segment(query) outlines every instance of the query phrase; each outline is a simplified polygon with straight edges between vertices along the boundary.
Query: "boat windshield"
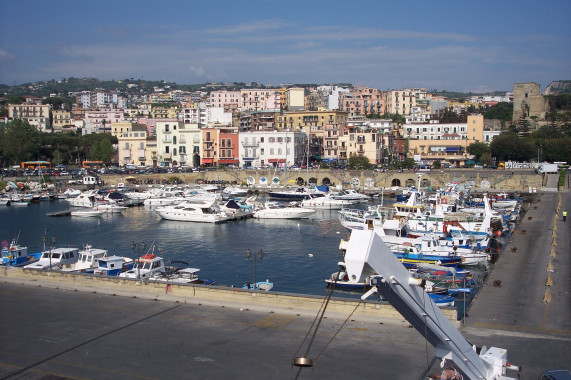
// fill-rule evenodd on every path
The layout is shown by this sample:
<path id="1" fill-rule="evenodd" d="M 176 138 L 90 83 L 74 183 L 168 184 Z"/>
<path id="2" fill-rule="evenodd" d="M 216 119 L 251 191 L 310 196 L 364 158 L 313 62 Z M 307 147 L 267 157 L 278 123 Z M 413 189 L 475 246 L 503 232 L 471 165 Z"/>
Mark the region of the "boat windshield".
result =
<path id="1" fill-rule="evenodd" d="M 149 262 L 142 262 L 136 261 L 134 267 L 136 269 L 151 269 L 151 263 Z"/>

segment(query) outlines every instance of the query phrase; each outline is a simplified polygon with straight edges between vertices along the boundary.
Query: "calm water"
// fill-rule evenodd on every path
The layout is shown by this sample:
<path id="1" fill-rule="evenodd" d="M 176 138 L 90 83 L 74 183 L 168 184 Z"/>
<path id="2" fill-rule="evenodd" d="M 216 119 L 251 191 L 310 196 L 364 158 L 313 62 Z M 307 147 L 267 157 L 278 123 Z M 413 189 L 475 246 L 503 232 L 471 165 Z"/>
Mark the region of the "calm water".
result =
<path id="1" fill-rule="evenodd" d="M 174 260 L 182 260 L 201 270 L 199 274 L 201 278 L 214 280 L 217 285 L 238 286 L 254 281 L 254 266 L 253 257 L 248 261 L 245 253 L 249 248 L 253 254 L 263 250 L 264 254 L 263 260 L 256 263 L 256 281 L 268 279 L 273 282 L 275 291 L 323 296 L 328 292 L 324 280 L 339 269 L 337 264 L 342 258 L 339 248 L 340 239 L 348 239 L 348 231 L 339 223 L 337 211 L 319 211 L 309 220 L 263 220 L 251 219 L 219 224 L 193 223 L 162 220 L 151 208 L 141 206 L 127 209 L 121 214 L 90 218 L 72 217 L 48 217 L 45 213 L 69 209 L 67 202 L 61 201 L 36 203 L 26 207 L 0 207 L 0 240 L 10 240 L 21 230 L 19 243 L 27 247 L 30 252 L 42 251 L 42 237 L 47 229 L 48 240 L 56 236 L 56 246 L 82 246 L 89 244 L 96 248 L 106 248 L 112 254 L 123 256 L 136 257 L 138 253 L 130 248 L 132 242 L 156 245 L 155 254 L 164 257 L 167 264 Z M 334 291 L 337 296 L 356 298 L 360 296 L 359 291 Z M 472 299 L 470 294 L 464 303 L 460 297 L 455 301 L 461 317 L 463 310 Z M 479 283 L 483 280 L 484 270 L 471 268 Z M 392 204 L 392 200 L 384 201 L 385 206 Z M 367 208 L 366 204 L 355 207 Z"/>
<path id="2" fill-rule="evenodd" d="M 65 200 L 35 204 L 25 207 L 0 207 L 0 240 L 10 240 L 21 230 L 20 244 L 28 247 L 29 252 L 37 252 L 43 249 L 42 237 L 46 229 L 48 238 L 57 237 L 56 246 L 82 246 L 89 243 L 96 248 L 106 248 L 112 254 L 134 257 L 138 254 L 130 248 L 131 242 L 150 244 L 156 242 L 155 253 L 165 258 L 167 264 L 174 260 L 182 260 L 201 270 L 200 277 L 214 279 L 218 285 L 239 286 L 254 280 L 254 266 L 253 257 L 248 261 L 245 253 L 249 248 L 253 255 L 261 249 L 265 253 L 262 261 L 256 264 L 256 281 L 268 279 L 274 283 L 274 291 L 319 295 L 327 294 L 324 280 L 337 270 L 337 263 L 341 258 L 339 247 L 340 240 L 348 238 L 348 231 L 339 223 L 337 211 L 319 211 L 309 220 L 263 220 L 251 219 L 219 224 L 189 223 L 163 220 L 151 209 L 143 206 L 126 209 L 122 214 L 92 218 L 70 217 L 47 217 L 46 213 L 70 208 Z M 352 293 L 339 293 L 346 296 Z"/>

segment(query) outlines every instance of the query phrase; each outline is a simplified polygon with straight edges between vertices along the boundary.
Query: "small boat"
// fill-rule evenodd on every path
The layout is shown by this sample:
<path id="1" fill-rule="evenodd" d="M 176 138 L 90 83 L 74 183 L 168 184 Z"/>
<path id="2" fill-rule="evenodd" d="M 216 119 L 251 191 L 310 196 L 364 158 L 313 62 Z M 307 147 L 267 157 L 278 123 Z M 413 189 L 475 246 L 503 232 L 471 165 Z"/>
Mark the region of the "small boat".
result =
<path id="1" fill-rule="evenodd" d="M 77 262 L 71 264 L 61 269 L 66 272 L 76 271 L 74 272 L 84 272 L 88 270 L 92 270 L 98 266 L 98 261 L 99 259 L 107 257 L 108 251 L 104 249 L 93 248 L 92 246 L 88 244 L 83 249 L 78 252 L 79 256 Z"/>
<path id="2" fill-rule="evenodd" d="M 2 266 L 17 266 L 22 265 L 26 263 L 30 263 L 37 260 L 41 257 L 42 253 L 40 252 L 36 253 L 28 254 L 27 247 L 23 247 L 17 244 L 17 239 L 14 239 L 9 245 L 6 240 L 2 242 Z"/>
<path id="3" fill-rule="evenodd" d="M 428 293 L 431 299 L 437 306 L 442 307 L 450 306 L 454 306 L 454 302 L 455 298 L 452 296 L 445 294 L 434 294 Z"/>
<path id="4" fill-rule="evenodd" d="M 87 209 L 83 209 L 73 210 L 70 212 L 71 216 L 82 217 L 94 217 L 101 216 L 106 212 L 102 210 L 98 210 L 94 208 L 85 208 Z"/>
<path id="5" fill-rule="evenodd" d="M 78 195 L 74 197 L 69 197 L 65 199 L 72 207 L 77 207 L 90 208 L 96 205 L 96 198 L 94 193 L 90 192 L 86 193 L 81 193 Z"/>
<path id="6" fill-rule="evenodd" d="M 351 205 L 356 202 L 350 200 L 336 199 L 331 197 L 330 193 L 326 194 L 316 193 L 314 194 L 309 194 L 306 199 L 301 201 L 301 207 L 320 209 L 339 210 L 343 208 Z"/>
<path id="7" fill-rule="evenodd" d="M 124 210 L 128 208 L 126 206 L 122 206 L 109 202 L 105 201 L 97 204 L 94 208 L 95 210 L 99 210 L 104 212 L 105 213 L 120 213 L 124 211 Z"/>
<path id="8" fill-rule="evenodd" d="M 278 202 L 269 201 L 264 203 L 264 208 L 254 212 L 253 217 L 261 219 L 301 219 L 308 218 L 312 215 L 316 213 L 315 209 L 304 208 L 298 207 L 290 207 L 286 206 L 282 203 Z"/>
<path id="9" fill-rule="evenodd" d="M 98 261 L 98 266 L 93 270 L 93 274 L 112 276 L 117 276 L 121 273 L 126 271 L 131 270 L 134 264 L 134 260 L 126 257 L 114 256 L 110 256 L 108 257 L 100 258 Z"/>
<path id="10" fill-rule="evenodd" d="M 269 282 L 269 279 L 265 280 L 267 281 L 256 282 L 252 284 L 251 283 L 247 283 L 241 288 L 244 289 L 255 290 L 270 291 L 273 287 L 273 283 Z"/>
<path id="11" fill-rule="evenodd" d="M 41 257 L 36 261 L 30 264 L 24 266 L 24 269 L 57 269 L 68 268 L 78 260 L 79 254 L 78 255 L 79 249 L 77 248 L 69 248 L 54 248 L 49 250 L 43 251 Z"/>
<path id="12" fill-rule="evenodd" d="M 372 198 L 366 194 L 362 194 L 353 189 L 348 189 L 340 192 L 331 194 L 331 198 L 335 199 L 362 202 L 367 202 Z"/>
<path id="13" fill-rule="evenodd" d="M 301 201 L 306 198 L 311 194 L 321 193 L 325 194 L 328 189 L 328 186 L 311 186 L 313 187 L 306 188 L 300 187 L 294 190 L 279 190 L 269 191 L 268 194 L 270 198 L 278 199 L 286 201 Z"/>
<path id="14" fill-rule="evenodd" d="M 150 253 L 147 253 L 136 259 L 132 268 L 132 269 L 126 271 L 119 274 L 119 277 L 141 279 L 147 279 L 159 272 L 165 272 L 166 268 L 165 267 L 163 258 Z"/>
<path id="15" fill-rule="evenodd" d="M 197 274 L 201 270 L 197 268 L 173 268 L 175 269 L 168 270 L 164 272 L 160 272 L 152 276 L 150 279 L 154 281 L 171 283 L 180 284 L 186 284 L 190 283 L 194 284 L 213 285 L 215 282 L 209 279 L 201 280 Z"/>

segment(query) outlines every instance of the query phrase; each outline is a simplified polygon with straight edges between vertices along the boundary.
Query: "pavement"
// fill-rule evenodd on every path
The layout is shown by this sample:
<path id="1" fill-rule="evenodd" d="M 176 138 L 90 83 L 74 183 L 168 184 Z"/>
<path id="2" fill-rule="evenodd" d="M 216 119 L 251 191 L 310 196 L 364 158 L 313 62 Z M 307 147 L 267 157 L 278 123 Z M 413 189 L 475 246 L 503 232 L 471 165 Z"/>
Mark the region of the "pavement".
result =
<path id="1" fill-rule="evenodd" d="M 104 292 L 76 290 L 36 281 L 30 282 L 5 278 L 0 287 L 0 379 L 221 379 L 295 379 L 336 379 L 348 377 L 363 379 L 393 379 L 418 378 L 432 361 L 434 350 L 406 321 L 397 319 L 379 319 L 368 316 L 344 316 L 326 313 L 314 340 L 308 332 L 316 316 L 307 312 L 293 313 L 289 310 L 254 308 L 230 302 L 226 304 L 191 304 L 182 299 L 161 300 L 142 298 L 135 293 L 109 294 Z M 571 193 L 537 195 L 539 202 L 532 205 L 487 279 L 460 330 L 471 344 L 507 348 L 510 363 L 522 366 L 521 379 L 536 379 L 547 369 L 571 367 L 571 348 L 569 274 L 569 221 L 555 220 L 555 210 L 570 206 Z M 315 367 L 299 369 L 291 365 L 294 356 L 306 356 L 308 343 L 313 340 L 307 356 L 315 360 Z M 551 286 L 545 285 L 549 275 L 552 279 Z M 546 297 L 547 287 L 552 298 Z M 555 246 L 555 256 L 550 255 Z"/>

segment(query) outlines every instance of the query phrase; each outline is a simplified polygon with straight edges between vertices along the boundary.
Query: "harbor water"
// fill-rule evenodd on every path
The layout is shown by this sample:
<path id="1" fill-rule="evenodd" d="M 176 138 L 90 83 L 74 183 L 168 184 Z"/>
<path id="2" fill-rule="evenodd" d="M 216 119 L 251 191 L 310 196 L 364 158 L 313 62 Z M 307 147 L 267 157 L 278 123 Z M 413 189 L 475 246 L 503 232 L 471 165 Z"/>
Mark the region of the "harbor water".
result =
<path id="1" fill-rule="evenodd" d="M 135 258 L 143 253 L 141 247 L 144 242 L 147 250 L 154 246 L 154 254 L 163 257 L 167 265 L 174 260 L 186 261 L 190 266 L 200 269 L 199 276 L 203 279 L 211 279 L 219 286 L 241 286 L 249 282 L 268 280 L 274 283 L 273 291 L 322 296 L 327 295 L 326 279 L 338 270 L 337 263 L 343 259 L 339 246 L 341 239 L 348 239 L 349 233 L 340 223 L 337 210 L 318 210 L 310 219 L 296 220 L 267 220 L 249 219 L 217 224 L 168 221 L 161 219 L 153 209 L 145 206 L 128 208 L 123 213 L 87 218 L 70 216 L 48 217 L 47 213 L 65 210 L 70 208 L 65 200 L 35 203 L 25 207 L 0 207 L 0 239 L 9 241 L 19 234 L 19 244 L 28 247 L 29 252 L 40 252 L 44 246 L 42 238 L 46 234 L 48 248 L 56 238 L 55 247 L 73 246 L 80 247 L 90 244 L 94 247 L 107 249 L 110 254 Z M 357 298 L 362 292 L 336 290 L 334 296 Z M 480 283 L 485 270 L 470 268 Z M 465 306 L 463 302 L 456 302 L 460 315 Z M 245 256 L 248 249 L 251 253 L 250 260 Z M 389 206 L 392 202 L 385 199 L 384 205 Z M 370 203 L 357 206 L 365 209 Z M 263 250 L 263 259 L 258 255 Z M 132 242 L 138 245 L 134 250 Z M 257 255 L 256 263 L 253 255 Z"/>

